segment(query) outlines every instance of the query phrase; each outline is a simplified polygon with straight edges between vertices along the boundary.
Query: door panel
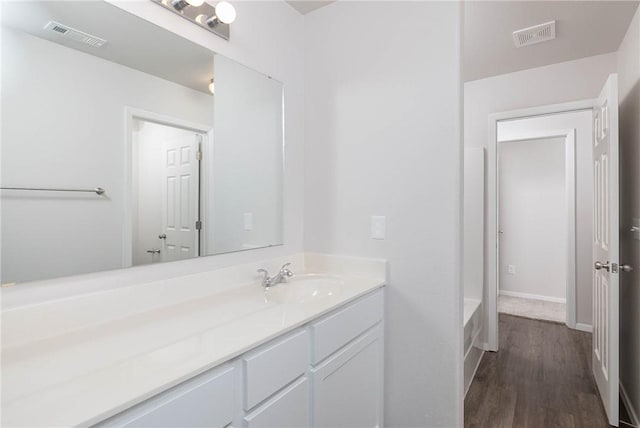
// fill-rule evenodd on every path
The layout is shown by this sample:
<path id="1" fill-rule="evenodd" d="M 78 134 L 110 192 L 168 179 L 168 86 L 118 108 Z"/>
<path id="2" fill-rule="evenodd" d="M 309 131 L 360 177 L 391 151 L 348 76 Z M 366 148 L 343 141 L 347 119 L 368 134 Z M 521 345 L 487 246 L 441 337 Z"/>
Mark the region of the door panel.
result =
<path id="1" fill-rule="evenodd" d="M 163 143 L 163 149 L 165 153 L 163 201 L 163 232 L 166 236 L 163 250 L 161 254 L 163 261 L 181 260 L 195 257 L 199 255 L 199 232 L 196 226 L 199 216 L 199 163 L 197 155 L 199 148 L 199 136 L 195 134 L 185 134 L 168 138 Z"/>
<path id="2" fill-rule="evenodd" d="M 593 152 L 594 178 L 594 225 L 593 260 L 594 264 L 593 283 L 593 304 L 592 371 L 611 425 L 618 426 L 619 352 L 619 323 L 618 319 L 619 307 L 619 284 L 618 273 L 619 253 L 618 220 L 619 216 L 618 197 L 618 114 L 617 75 L 610 75 L 594 107 Z"/>

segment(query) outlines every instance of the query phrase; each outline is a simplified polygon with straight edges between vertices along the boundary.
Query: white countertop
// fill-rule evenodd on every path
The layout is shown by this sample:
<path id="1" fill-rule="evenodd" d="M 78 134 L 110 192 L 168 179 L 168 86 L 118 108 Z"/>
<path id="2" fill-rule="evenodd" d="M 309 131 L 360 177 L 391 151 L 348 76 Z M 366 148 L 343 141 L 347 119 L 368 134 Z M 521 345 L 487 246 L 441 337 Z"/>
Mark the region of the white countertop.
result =
<path id="1" fill-rule="evenodd" d="M 54 335 L 40 335 L 33 331 L 33 340 L 17 340 L 22 329 L 17 316 L 3 318 L 2 333 L 13 339 L 2 346 L 2 426 L 87 426 L 108 418 L 156 394 L 222 363 L 384 285 L 384 280 L 377 275 L 372 278 L 342 274 L 340 292 L 299 303 L 277 303 L 257 282 L 214 290 L 209 294 L 195 296 L 172 305 L 164 305 L 103 323 L 73 326 Z M 153 289 L 148 287 L 146 298 L 154 300 Z M 52 311 L 41 311 L 43 317 L 51 316 Z M 296 281 L 277 287 L 294 287 Z M 43 327 L 48 324 L 46 319 L 38 319 Z M 69 308 L 72 303 L 67 300 L 63 303 Z"/>

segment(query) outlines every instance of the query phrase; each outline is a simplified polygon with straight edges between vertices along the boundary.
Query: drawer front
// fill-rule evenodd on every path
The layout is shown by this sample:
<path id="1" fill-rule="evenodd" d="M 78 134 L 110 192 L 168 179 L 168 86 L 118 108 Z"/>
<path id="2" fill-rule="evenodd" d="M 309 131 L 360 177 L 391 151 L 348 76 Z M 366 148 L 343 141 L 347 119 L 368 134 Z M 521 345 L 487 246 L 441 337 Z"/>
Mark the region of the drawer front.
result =
<path id="1" fill-rule="evenodd" d="M 244 418 L 244 423 L 246 428 L 299 428 L 308 427 L 310 422 L 309 395 L 310 388 L 308 379 L 303 377 L 252 413 Z"/>
<path id="2" fill-rule="evenodd" d="M 175 428 L 184 427 L 226 427 L 232 424 L 236 410 L 234 397 L 236 389 L 235 371 L 230 365 L 212 370 L 156 396 L 124 412 L 98 424 L 97 427 L 134 427 L 138 428 L 151 427 Z"/>
<path id="3" fill-rule="evenodd" d="M 354 339 L 362 333 L 382 320 L 384 307 L 383 296 L 383 290 L 382 289 L 362 298 L 349 306 L 334 313 L 321 320 L 311 324 L 313 349 L 312 354 L 312 364 L 318 363 Z"/>
<path id="4" fill-rule="evenodd" d="M 281 339 L 270 343 L 244 356 L 243 361 L 245 380 L 245 395 L 244 406 L 245 410 L 249 410 L 272 395 L 297 378 L 305 373 L 309 362 L 309 337 L 306 330 L 299 330 Z"/>

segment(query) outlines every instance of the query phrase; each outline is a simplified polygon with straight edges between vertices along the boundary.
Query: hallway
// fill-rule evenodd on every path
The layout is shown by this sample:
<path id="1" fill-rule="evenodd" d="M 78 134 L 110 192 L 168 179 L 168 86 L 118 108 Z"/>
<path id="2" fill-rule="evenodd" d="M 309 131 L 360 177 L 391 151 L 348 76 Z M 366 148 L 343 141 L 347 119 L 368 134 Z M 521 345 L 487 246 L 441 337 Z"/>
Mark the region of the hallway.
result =
<path id="1" fill-rule="evenodd" d="M 498 353 L 486 352 L 465 400 L 465 427 L 562 427 L 599 428 L 609 426 L 591 374 L 591 334 L 569 329 L 563 324 L 527 319 L 500 313 L 500 349 Z"/>

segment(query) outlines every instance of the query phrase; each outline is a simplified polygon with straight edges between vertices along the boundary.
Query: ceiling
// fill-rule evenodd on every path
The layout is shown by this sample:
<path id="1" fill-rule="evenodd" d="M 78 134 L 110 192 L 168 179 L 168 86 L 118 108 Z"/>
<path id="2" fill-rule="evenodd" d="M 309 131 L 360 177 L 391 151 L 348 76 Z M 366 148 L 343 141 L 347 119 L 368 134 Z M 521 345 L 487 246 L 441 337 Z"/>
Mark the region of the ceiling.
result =
<path id="1" fill-rule="evenodd" d="M 475 80 L 501 74 L 617 51 L 638 5 L 637 1 L 548 1 L 469 1 L 465 3 L 464 15 L 464 57 L 463 76 L 465 81 Z M 513 43 L 512 32 L 516 30 L 547 22 L 556 19 L 556 40 L 516 49 Z"/>
<path id="2" fill-rule="evenodd" d="M 292 0 L 286 2 L 289 4 L 295 9 L 303 15 L 334 2 L 335 1 L 327 1 L 305 0 Z"/>
<path id="3" fill-rule="evenodd" d="M 2 7 L 2 25 L 108 60 L 164 79 L 209 94 L 208 86 L 213 75 L 213 52 L 162 28 L 150 23 L 106 2 L 87 1 L 45 1 L 28 2 L 3 2 Z M 43 28 L 51 20 L 107 40 L 107 44 L 100 48 L 94 47 L 80 43 Z"/>

